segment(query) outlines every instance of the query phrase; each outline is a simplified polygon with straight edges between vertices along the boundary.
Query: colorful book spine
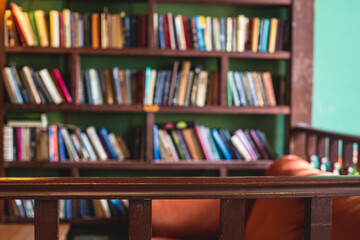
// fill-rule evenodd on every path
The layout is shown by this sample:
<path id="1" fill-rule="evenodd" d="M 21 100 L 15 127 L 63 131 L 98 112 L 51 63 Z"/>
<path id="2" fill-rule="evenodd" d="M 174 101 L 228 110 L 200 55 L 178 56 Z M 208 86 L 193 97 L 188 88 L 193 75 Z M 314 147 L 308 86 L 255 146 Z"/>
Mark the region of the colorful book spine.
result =
<path id="1" fill-rule="evenodd" d="M 216 144 L 220 150 L 222 155 L 223 155 L 226 160 L 231 160 L 231 156 L 230 153 L 225 144 L 220 136 L 220 135 L 217 129 L 212 129 L 211 132 Z"/>
<path id="2" fill-rule="evenodd" d="M 158 132 L 159 130 L 157 125 L 154 125 L 153 128 L 154 147 L 154 161 L 157 162 L 160 160 L 160 156 L 159 143 L 159 134 Z"/>
<path id="3" fill-rule="evenodd" d="M 61 75 L 59 70 L 57 69 L 55 69 L 51 72 L 53 73 L 58 84 L 59 85 L 62 92 L 67 102 L 68 103 L 72 103 L 72 99 L 67 88 Z"/>
<path id="4" fill-rule="evenodd" d="M 100 128 L 99 130 L 99 134 L 101 138 L 103 143 L 109 154 L 109 157 L 112 159 L 118 159 L 119 157 L 111 143 L 108 134 L 109 136 L 109 134 L 106 128 Z"/>

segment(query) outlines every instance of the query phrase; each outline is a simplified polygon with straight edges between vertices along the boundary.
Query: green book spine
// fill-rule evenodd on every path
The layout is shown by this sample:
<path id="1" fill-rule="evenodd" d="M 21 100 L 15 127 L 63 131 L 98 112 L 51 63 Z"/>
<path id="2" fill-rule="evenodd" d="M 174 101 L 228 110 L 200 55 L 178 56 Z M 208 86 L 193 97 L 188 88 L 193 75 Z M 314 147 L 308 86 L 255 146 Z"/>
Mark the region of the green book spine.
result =
<path id="1" fill-rule="evenodd" d="M 232 71 L 228 71 L 227 78 L 227 98 L 228 106 L 232 106 L 232 94 L 231 83 Z"/>
<path id="2" fill-rule="evenodd" d="M 40 46 L 40 43 L 39 36 L 37 28 L 35 19 L 34 14 L 33 10 L 32 12 L 31 10 L 29 13 L 31 25 L 36 39 L 37 45 L 38 46 Z"/>
<path id="3" fill-rule="evenodd" d="M 179 139 L 175 131 L 176 130 L 171 130 L 171 135 L 177 150 L 179 155 L 180 159 L 185 160 L 186 158 L 182 148 L 181 149 L 181 144 Z"/>

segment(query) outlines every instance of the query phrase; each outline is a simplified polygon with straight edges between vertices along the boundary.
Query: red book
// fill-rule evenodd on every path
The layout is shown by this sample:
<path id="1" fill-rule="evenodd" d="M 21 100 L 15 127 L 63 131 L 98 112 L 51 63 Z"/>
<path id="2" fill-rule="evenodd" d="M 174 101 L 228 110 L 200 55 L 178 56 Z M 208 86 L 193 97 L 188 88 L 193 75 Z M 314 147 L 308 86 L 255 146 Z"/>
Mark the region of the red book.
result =
<path id="1" fill-rule="evenodd" d="M 245 47 L 246 50 L 251 50 L 251 46 L 252 32 L 252 27 L 253 19 L 251 18 L 249 18 L 248 28 L 248 32 L 247 41 Z"/>
<path id="2" fill-rule="evenodd" d="M 255 130 L 251 129 L 253 130 L 250 130 L 250 135 L 254 143 L 260 154 L 265 160 L 270 158 L 263 147 L 260 140 L 259 139 L 255 131 Z"/>
<path id="3" fill-rule="evenodd" d="M 67 88 L 61 75 L 58 69 L 54 69 L 52 72 L 53 75 L 60 89 L 64 96 L 67 103 L 72 103 L 72 99 Z"/>
<path id="4" fill-rule="evenodd" d="M 145 74 L 144 70 L 140 70 L 137 75 L 137 102 L 138 104 L 142 104 L 143 102 L 144 92 L 144 88 Z"/>
<path id="5" fill-rule="evenodd" d="M 60 40 L 60 47 L 64 47 L 65 45 L 65 41 L 64 28 L 63 15 L 62 11 L 59 11 L 59 24 Z"/>
<path id="6" fill-rule="evenodd" d="M 147 22 L 146 20 L 147 16 L 145 15 L 141 15 L 138 17 L 139 23 L 138 31 L 139 41 L 139 47 L 144 48 L 146 47 L 147 40 L 146 42 L 147 36 L 147 25 L 146 27 Z"/>
<path id="7" fill-rule="evenodd" d="M 203 139 L 201 138 L 203 137 L 201 133 L 201 130 L 199 126 L 195 126 L 194 131 L 195 129 L 195 132 L 200 144 L 202 152 L 203 152 L 206 159 L 206 160 L 210 160 L 211 159 L 209 153 L 207 152 L 205 144 Z"/>
<path id="8" fill-rule="evenodd" d="M 189 49 L 191 48 L 190 39 L 188 28 L 187 23 L 187 19 L 184 15 L 182 19 L 183 21 L 183 27 L 185 36 L 186 44 L 186 48 Z"/>
<path id="9" fill-rule="evenodd" d="M 12 11 L 12 13 L 16 27 L 17 28 L 19 37 L 21 42 L 23 46 L 26 46 L 26 43 L 22 32 L 17 18 L 15 14 L 15 8 L 17 7 L 16 4 L 12 3 L 10 4 Z"/>
<path id="10" fill-rule="evenodd" d="M 171 48 L 170 43 L 169 27 L 168 19 L 166 15 L 165 15 L 163 19 L 164 35 L 165 39 L 165 43 L 166 49 L 170 49 Z"/>

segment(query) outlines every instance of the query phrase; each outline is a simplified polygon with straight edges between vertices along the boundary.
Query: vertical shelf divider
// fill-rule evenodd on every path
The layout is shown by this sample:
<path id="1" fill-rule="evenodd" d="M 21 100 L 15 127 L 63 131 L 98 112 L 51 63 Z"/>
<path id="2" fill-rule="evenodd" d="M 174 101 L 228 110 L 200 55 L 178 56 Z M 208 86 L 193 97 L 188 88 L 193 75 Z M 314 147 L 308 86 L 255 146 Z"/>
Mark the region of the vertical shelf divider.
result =
<path id="1" fill-rule="evenodd" d="M 153 156 L 153 127 L 155 123 L 155 116 L 154 112 L 146 112 L 145 115 L 146 120 L 145 127 L 145 161 L 150 164 L 151 162 L 152 164 Z"/>
<path id="2" fill-rule="evenodd" d="M 147 25 L 148 33 L 148 47 L 149 49 L 153 49 L 157 46 L 155 46 L 154 37 L 154 21 L 153 17 L 155 12 L 156 5 L 155 0 L 148 0 L 148 27 Z"/>
<path id="3" fill-rule="evenodd" d="M 73 104 L 77 104 L 76 105 L 80 104 L 80 97 L 79 92 L 81 77 L 81 66 L 80 55 L 77 53 L 73 53 L 68 56 L 68 69 L 70 76 L 70 92 L 71 96 L 73 99 Z"/>
<path id="4" fill-rule="evenodd" d="M 224 107 L 227 106 L 227 73 L 229 70 L 229 57 L 227 56 L 222 56 L 220 59 L 220 65 L 219 63 L 220 73 L 220 105 Z"/>

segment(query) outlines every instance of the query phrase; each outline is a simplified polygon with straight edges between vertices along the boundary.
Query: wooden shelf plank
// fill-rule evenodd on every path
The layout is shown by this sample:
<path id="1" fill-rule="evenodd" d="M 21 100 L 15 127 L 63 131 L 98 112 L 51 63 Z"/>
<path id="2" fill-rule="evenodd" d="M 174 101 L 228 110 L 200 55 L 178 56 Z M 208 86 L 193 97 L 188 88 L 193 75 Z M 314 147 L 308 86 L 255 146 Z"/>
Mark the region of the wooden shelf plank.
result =
<path id="1" fill-rule="evenodd" d="M 144 112 L 143 105 L 138 104 L 134 105 L 94 105 L 84 104 L 80 105 L 68 104 L 55 105 L 51 104 L 11 104 L 7 103 L 9 104 L 5 104 L 5 111 L 14 111 L 18 110 L 25 111 L 52 111 L 93 112 L 137 112 L 139 113 Z M 215 114 L 213 113 L 222 114 L 278 114 L 289 115 L 291 111 L 290 110 L 289 106 L 261 107 L 234 107 L 212 106 L 199 107 L 193 106 L 186 107 L 166 106 L 160 106 L 158 112 L 161 113 L 180 113 L 184 114 L 188 113 L 191 114 L 195 113 L 202 114 Z"/>
<path id="2" fill-rule="evenodd" d="M 108 219 L 102 218 L 89 217 L 85 218 L 67 219 L 60 219 L 60 223 L 68 223 L 76 225 L 99 225 L 118 224 L 116 225 L 124 224 L 127 222 L 127 218 L 123 217 L 113 217 Z M 34 222 L 34 218 L 28 218 L 12 217 L 6 216 L 5 219 L 5 223 L 12 224 L 33 224 Z"/>
<path id="3" fill-rule="evenodd" d="M 86 47 L 82 48 L 52 48 L 30 47 L 5 47 L 5 53 L 20 54 L 69 54 L 92 55 L 106 55 L 129 56 L 142 56 L 185 57 L 213 57 L 215 58 L 225 56 L 232 58 L 257 59 L 289 60 L 291 57 L 290 51 L 280 51 L 273 53 L 263 52 L 259 52 L 255 53 L 250 51 L 240 52 L 234 52 L 214 51 L 206 52 L 208 51 L 190 50 L 183 51 L 179 50 L 163 50 L 159 49 L 137 48 L 111 49 L 98 49 Z"/>
<path id="4" fill-rule="evenodd" d="M 229 107 L 217 106 L 195 107 L 182 107 L 166 106 L 162 106 L 159 108 L 159 112 L 164 113 L 190 113 L 192 114 L 197 113 L 201 114 L 202 113 L 206 113 L 229 114 L 280 114 L 289 115 L 290 113 L 290 108 L 287 106 L 264 107 Z"/>
<path id="5" fill-rule="evenodd" d="M 137 160 L 118 162 L 120 161 L 112 161 L 83 162 L 63 162 L 59 163 L 39 162 L 5 162 L 3 167 L 7 169 L 12 168 L 37 168 L 67 169 L 75 168 L 84 169 L 105 169 L 150 170 L 216 170 L 223 168 L 242 170 L 266 170 L 273 162 L 273 160 L 262 160 L 247 162 L 236 160 L 227 161 L 225 160 L 213 162 L 207 161 L 196 161 L 164 162 L 149 163 Z"/>

